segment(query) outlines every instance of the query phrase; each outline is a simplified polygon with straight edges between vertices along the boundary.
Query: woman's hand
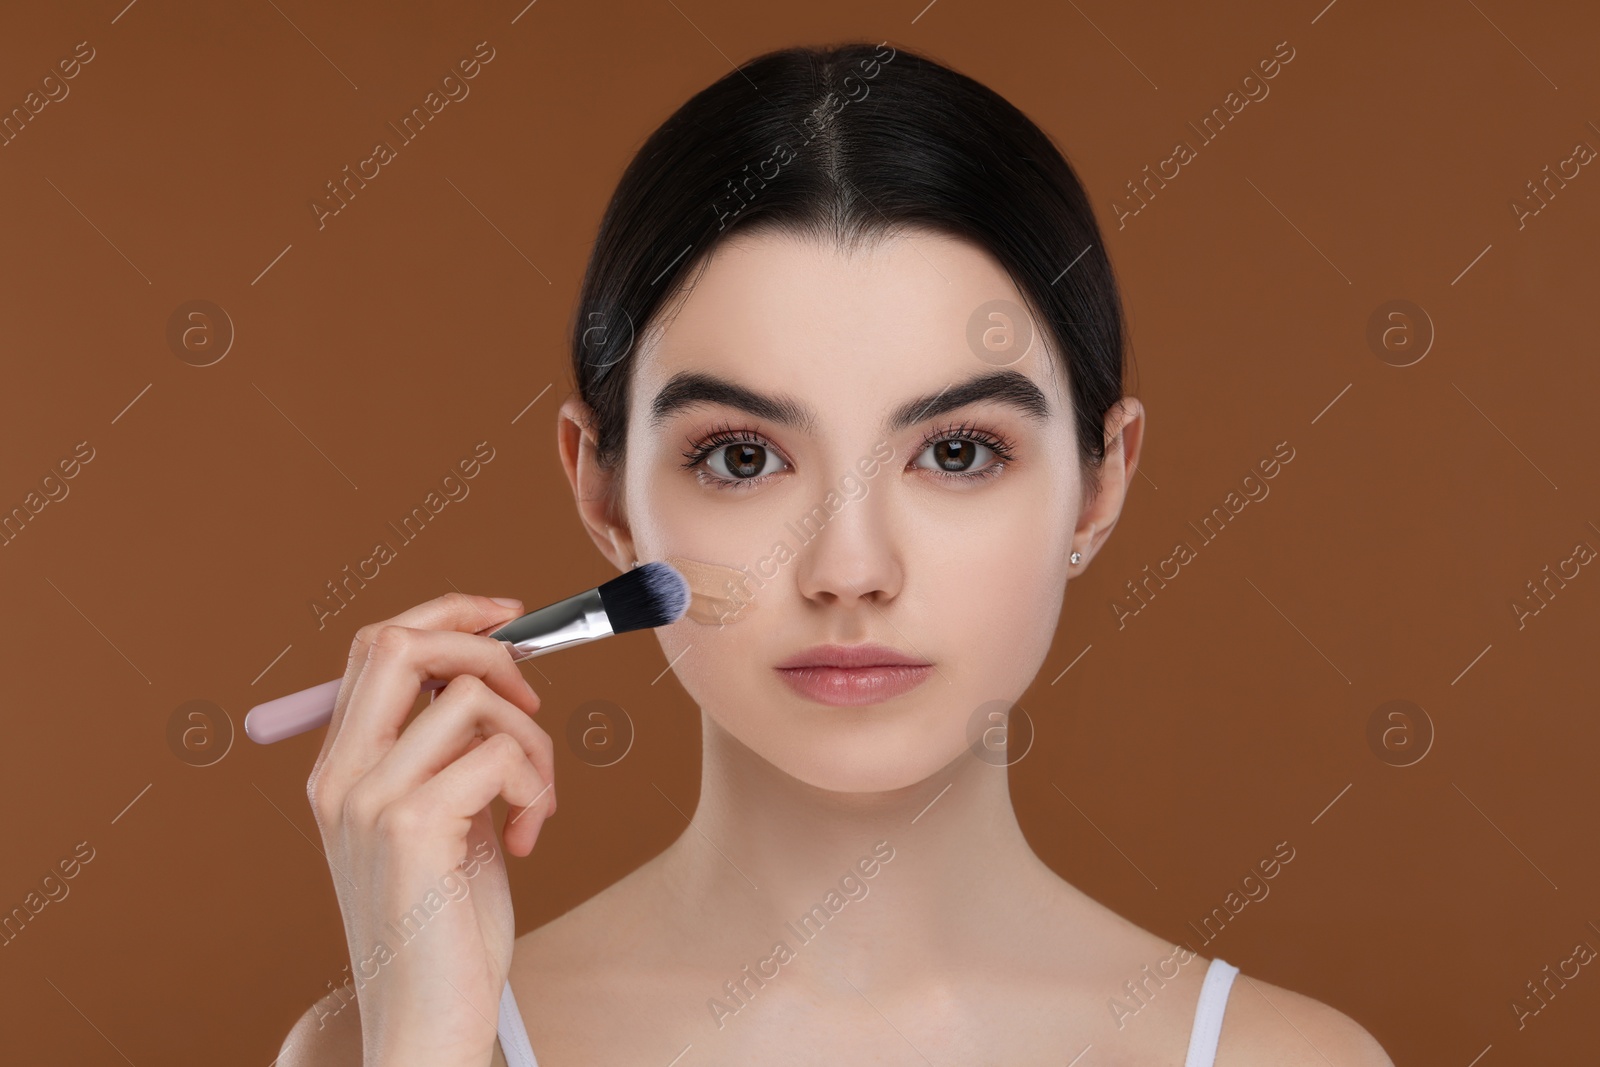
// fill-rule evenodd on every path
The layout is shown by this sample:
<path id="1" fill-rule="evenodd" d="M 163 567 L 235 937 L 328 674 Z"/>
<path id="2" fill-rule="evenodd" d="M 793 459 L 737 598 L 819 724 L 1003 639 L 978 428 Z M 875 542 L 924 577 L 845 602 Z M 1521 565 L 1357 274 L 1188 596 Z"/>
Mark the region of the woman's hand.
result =
<path id="1" fill-rule="evenodd" d="M 529 855 L 545 819 L 556 810 L 551 738 L 530 719 L 541 703 L 500 641 L 474 633 L 522 614 L 522 603 L 452 593 L 357 631 L 320 755 L 306 783 L 341 907 L 358 999 L 364 1063 L 369 1066 L 489 1064 L 515 935 L 506 869 L 497 848 L 489 803 L 498 794 L 509 803 L 503 846 L 514 855 Z M 424 682 L 431 677 L 450 681 L 401 732 Z"/>

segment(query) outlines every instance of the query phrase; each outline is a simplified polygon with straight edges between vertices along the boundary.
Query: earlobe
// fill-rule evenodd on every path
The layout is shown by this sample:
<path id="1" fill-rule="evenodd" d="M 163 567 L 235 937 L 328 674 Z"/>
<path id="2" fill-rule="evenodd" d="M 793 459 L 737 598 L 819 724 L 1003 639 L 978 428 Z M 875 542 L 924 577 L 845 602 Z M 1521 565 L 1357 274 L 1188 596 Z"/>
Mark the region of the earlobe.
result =
<path id="1" fill-rule="evenodd" d="M 1086 532 L 1081 540 L 1075 537 L 1072 543 L 1074 547 L 1069 557 L 1069 563 L 1074 567 L 1079 567 L 1088 562 L 1093 555 L 1097 547 L 1095 532 L 1097 524 L 1094 520 L 1086 524 Z M 1081 549 L 1076 546 L 1082 545 Z"/>

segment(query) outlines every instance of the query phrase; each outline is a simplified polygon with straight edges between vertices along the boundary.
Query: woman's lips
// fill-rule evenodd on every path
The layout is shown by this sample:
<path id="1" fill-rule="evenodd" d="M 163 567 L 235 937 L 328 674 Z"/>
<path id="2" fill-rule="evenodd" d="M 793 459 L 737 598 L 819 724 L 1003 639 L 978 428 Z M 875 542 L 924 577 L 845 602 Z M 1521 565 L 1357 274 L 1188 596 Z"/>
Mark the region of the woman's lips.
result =
<path id="1" fill-rule="evenodd" d="M 925 665 L 886 665 L 850 668 L 815 666 L 776 669 L 785 682 L 798 694 L 815 702 L 833 706 L 861 706 L 888 700 L 910 691 L 926 680 L 935 668 Z"/>

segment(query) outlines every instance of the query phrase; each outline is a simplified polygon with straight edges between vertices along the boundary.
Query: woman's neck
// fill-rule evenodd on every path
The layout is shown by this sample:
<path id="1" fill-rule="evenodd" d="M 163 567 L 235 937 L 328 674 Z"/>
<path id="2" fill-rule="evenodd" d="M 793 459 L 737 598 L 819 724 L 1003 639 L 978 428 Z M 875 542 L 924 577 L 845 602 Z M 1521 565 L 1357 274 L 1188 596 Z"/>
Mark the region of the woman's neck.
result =
<path id="1" fill-rule="evenodd" d="M 829 792 L 810 785 L 775 767 L 703 715 L 702 791 L 689 828 L 660 858 L 659 871 L 698 956 L 752 961 L 771 955 L 779 941 L 807 962 L 807 973 L 845 975 L 858 982 L 948 971 L 941 963 L 972 960 L 983 944 L 1014 944 L 1018 929 L 1037 929 L 1043 911 L 1066 885 L 1036 857 L 1020 830 L 1011 804 L 1006 770 L 965 753 L 933 776 L 901 790 L 866 794 Z"/>

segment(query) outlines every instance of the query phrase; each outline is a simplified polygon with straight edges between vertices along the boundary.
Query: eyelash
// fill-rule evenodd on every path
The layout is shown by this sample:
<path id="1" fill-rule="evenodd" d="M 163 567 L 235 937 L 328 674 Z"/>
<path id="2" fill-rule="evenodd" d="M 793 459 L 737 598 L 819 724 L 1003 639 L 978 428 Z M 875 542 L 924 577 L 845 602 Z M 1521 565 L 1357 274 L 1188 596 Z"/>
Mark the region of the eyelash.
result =
<path id="1" fill-rule="evenodd" d="M 966 422 L 949 424 L 926 435 L 913 454 L 913 459 L 920 457 L 929 446 L 940 441 L 955 439 L 969 441 L 985 446 L 995 453 L 995 459 L 981 470 L 974 472 L 952 472 L 929 469 L 936 476 L 962 482 L 980 482 L 998 476 L 1015 455 L 1012 448 L 1004 438 Z M 685 470 L 695 470 L 716 450 L 734 444 L 746 443 L 772 447 L 766 439 L 752 430 L 736 428 L 726 423 L 714 428 L 709 435 L 683 453 Z M 697 469 L 697 478 L 702 484 L 735 491 L 747 489 L 764 483 L 776 475 L 767 475 L 746 479 L 729 479 Z"/>

